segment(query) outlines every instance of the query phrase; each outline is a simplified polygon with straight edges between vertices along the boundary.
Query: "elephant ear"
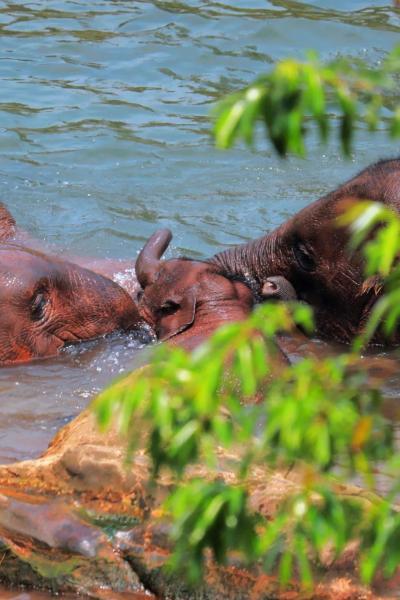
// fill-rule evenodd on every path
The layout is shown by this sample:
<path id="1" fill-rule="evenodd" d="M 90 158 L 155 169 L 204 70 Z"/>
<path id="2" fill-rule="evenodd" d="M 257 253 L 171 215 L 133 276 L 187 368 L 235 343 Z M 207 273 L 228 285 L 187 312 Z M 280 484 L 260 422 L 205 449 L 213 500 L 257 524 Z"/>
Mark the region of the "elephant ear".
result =
<path id="1" fill-rule="evenodd" d="M 16 223 L 14 219 L 7 209 L 6 209 L 4 205 L 0 203 L 0 242 L 6 241 L 15 236 Z"/>
<path id="2" fill-rule="evenodd" d="M 169 309 L 174 311 L 162 316 L 158 329 L 158 335 L 160 340 L 164 341 L 180 333 L 190 327 L 194 322 L 196 306 L 196 294 L 194 290 L 190 290 L 180 299 L 173 298 L 170 302 L 170 307 Z M 169 310 L 167 305 L 165 310 Z"/>

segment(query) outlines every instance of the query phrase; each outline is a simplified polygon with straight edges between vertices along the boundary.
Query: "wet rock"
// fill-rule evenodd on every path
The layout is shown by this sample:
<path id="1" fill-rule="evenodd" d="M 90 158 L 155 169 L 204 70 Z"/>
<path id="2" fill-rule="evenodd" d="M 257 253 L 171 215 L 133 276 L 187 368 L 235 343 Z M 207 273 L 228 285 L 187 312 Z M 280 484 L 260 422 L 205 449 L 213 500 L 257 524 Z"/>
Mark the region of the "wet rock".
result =
<path id="1" fill-rule="evenodd" d="M 222 568 L 209 560 L 203 585 L 194 590 L 178 577 L 169 575 L 163 568 L 170 554 L 168 535 L 169 523 L 161 518 L 159 508 L 170 487 L 170 481 L 162 477 L 149 492 L 149 463 L 142 449 L 135 453 L 128 467 L 125 462 L 126 442 L 112 429 L 106 434 L 99 433 L 93 413 L 86 410 L 57 434 L 41 458 L 0 467 L 0 582 L 12 585 L 20 585 L 57 592 L 78 592 L 92 598 L 112 599 L 125 598 L 162 598 L 199 600 L 229 598 L 233 600 L 254 600 L 307 598 L 345 600 L 377 598 L 371 591 L 359 585 L 354 572 L 354 552 L 340 564 L 327 561 L 327 566 L 311 596 L 307 596 L 295 583 L 286 591 L 280 589 L 276 578 L 265 575 L 259 566 L 245 568 L 235 561 Z M 282 501 L 300 489 L 302 473 L 296 469 L 288 473 L 272 472 L 262 467 L 255 467 L 249 479 L 250 501 L 253 510 L 271 519 Z M 231 482 L 235 480 L 234 471 L 235 456 L 220 451 L 218 458 L 220 468 L 219 477 Z M 362 501 L 369 502 L 371 497 L 357 487 L 345 486 L 338 491 L 347 495 L 354 494 Z M 203 477 L 213 477 L 205 468 L 196 467 L 191 474 Z M 138 422 L 138 431 L 145 440 L 145 433 Z"/>

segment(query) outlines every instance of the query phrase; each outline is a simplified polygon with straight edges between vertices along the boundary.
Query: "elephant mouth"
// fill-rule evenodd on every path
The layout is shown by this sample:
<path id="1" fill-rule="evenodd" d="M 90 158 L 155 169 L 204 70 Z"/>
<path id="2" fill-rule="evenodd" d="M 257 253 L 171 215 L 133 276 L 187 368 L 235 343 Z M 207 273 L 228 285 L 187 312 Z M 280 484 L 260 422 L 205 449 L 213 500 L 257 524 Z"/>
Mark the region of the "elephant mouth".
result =
<path id="1" fill-rule="evenodd" d="M 138 305 L 139 313 L 141 317 L 146 324 L 150 331 L 154 333 L 155 325 L 156 327 L 156 322 L 152 313 L 151 308 L 147 307 L 146 302 L 142 299 L 141 298 Z"/>
<path id="2" fill-rule="evenodd" d="M 252 276 L 248 273 L 242 274 L 234 274 L 226 273 L 226 271 L 221 270 L 221 275 L 231 281 L 238 282 L 242 283 L 247 286 L 252 294 L 254 303 L 259 304 L 264 301 L 262 294 L 262 290 L 263 282 Z"/>

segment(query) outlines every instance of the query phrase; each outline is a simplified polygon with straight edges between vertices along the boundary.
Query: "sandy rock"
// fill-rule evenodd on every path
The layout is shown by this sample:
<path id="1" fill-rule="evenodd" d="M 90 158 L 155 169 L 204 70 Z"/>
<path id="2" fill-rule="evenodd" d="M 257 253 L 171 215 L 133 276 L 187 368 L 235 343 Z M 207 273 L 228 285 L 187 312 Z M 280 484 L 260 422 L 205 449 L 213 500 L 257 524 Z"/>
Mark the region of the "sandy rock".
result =
<path id="1" fill-rule="evenodd" d="M 159 519 L 159 507 L 170 486 L 168 478 L 160 478 L 155 489 L 148 491 L 149 463 L 143 451 L 138 449 L 128 467 L 125 461 L 126 444 L 113 428 L 106 434 L 99 432 L 93 413 L 87 410 L 58 432 L 46 452 L 38 459 L 0 466 L 0 581 L 9 585 L 23 584 L 31 588 L 80 593 L 92 598 L 165 598 L 199 600 L 229 598 L 233 600 L 301 599 L 368 600 L 381 597 L 398 597 L 399 586 L 380 596 L 358 584 L 354 571 L 354 551 L 343 563 L 329 564 L 312 593 L 307 594 L 294 582 L 289 589 L 281 590 L 275 577 L 268 576 L 256 565 L 247 570 L 234 562 L 226 567 L 216 566 L 210 559 L 203 585 L 193 590 L 177 577 L 168 575 L 162 568 L 169 556 L 168 523 Z M 248 482 L 252 509 L 271 519 L 283 499 L 299 490 L 302 474 L 300 470 L 281 473 L 258 467 L 253 469 Z M 236 457 L 221 450 L 218 457 L 221 470 L 217 476 L 231 482 L 236 480 L 232 468 Z M 370 496 L 355 486 L 342 486 L 340 493 L 354 495 L 366 502 L 370 502 Z M 204 477 L 212 477 L 205 468 L 197 467 L 192 473 Z"/>

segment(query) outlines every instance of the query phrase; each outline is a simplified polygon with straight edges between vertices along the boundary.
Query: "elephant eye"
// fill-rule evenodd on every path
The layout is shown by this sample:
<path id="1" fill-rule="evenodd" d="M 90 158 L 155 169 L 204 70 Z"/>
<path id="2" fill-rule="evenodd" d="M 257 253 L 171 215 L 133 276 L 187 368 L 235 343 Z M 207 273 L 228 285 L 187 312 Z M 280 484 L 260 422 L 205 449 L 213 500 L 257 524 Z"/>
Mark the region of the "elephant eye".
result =
<path id="1" fill-rule="evenodd" d="M 293 249 L 294 255 L 296 260 L 298 264 L 301 269 L 307 272 L 311 272 L 315 270 L 316 266 L 314 258 L 310 253 L 304 244 L 300 242 L 295 242 Z"/>
<path id="2" fill-rule="evenodd" d="M 43 317 L 45 308 L 47 304 L 48 300 L 47 295 L 43 292 L 37 292 L 33 298 L 31 306 L 31 315 L 34 320 L 39 320 Z"/>
<path id="3" fill-rule="evenodd" d="M 174 314 L 180 307 L 180 305 L 176 302 L 172 300 L 167 300 L 161 305 L 160 310 L 160 311 L 165 317 L 165 315 Z"/>

